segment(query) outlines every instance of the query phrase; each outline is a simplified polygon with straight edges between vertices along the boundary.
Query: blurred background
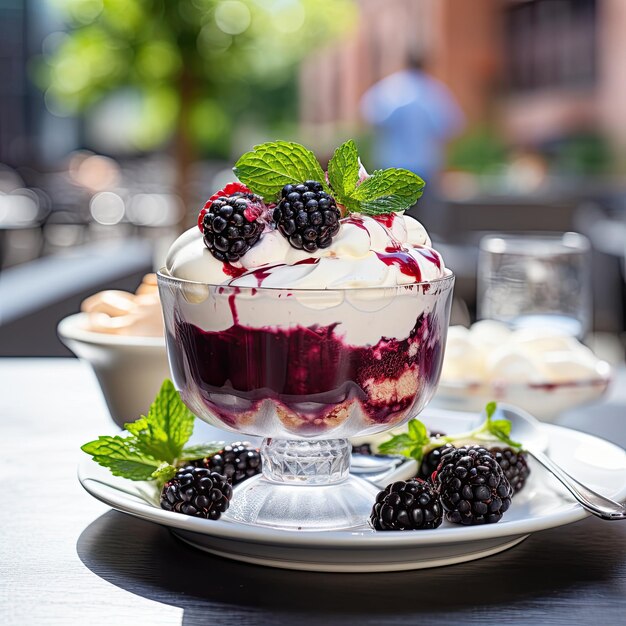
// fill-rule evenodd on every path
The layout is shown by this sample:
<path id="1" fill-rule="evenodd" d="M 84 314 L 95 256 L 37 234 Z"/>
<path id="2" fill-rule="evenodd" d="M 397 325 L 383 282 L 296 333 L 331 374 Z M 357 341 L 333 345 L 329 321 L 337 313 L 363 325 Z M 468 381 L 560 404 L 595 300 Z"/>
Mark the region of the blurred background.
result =
<path id="1" fill-rule="evenodd" d="M 325 163 L 340 142 L 354 136 L 369 168 L 401 165 L 415 170 L 427 180 L 425 195 L 414 210 L 457 275 L 455 322 L 467 323 L 475 317 L 477 243 L 487 232 L 576 231 L 589 237 L 593 250 L 593 328 L 597 337 L 608 337 L 613 356 L 623 358 L 626 231 L 626 2 L 620 0 L 339 0 L 0 0 L 0 356 L 69 355 L 56 337 L 55 325 L 88 295 L 104 288 L 135 289 L 143 274 L 159 266 L 171 241 L 193 223 L 204 200 L 233 177 L 229 169 L 240 154 L 261 141 L 279 138 L 305 143 Z"/>

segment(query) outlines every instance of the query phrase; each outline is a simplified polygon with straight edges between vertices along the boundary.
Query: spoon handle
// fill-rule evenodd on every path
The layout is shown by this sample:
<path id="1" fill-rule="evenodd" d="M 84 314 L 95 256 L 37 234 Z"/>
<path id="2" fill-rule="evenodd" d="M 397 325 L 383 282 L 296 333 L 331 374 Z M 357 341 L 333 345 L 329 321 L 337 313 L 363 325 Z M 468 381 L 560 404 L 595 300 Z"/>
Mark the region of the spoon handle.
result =
<path id="1" fill-rule="evenodd" d="M 563 470 L 563 469 L 541 451 L 527 451 L 560 481 L 583 507 L 595 515 L 603 519 L 610 520 L 621 520 L 626 519 L 626 507 L 621 504 L 601 495 L 582 484 Z"/>

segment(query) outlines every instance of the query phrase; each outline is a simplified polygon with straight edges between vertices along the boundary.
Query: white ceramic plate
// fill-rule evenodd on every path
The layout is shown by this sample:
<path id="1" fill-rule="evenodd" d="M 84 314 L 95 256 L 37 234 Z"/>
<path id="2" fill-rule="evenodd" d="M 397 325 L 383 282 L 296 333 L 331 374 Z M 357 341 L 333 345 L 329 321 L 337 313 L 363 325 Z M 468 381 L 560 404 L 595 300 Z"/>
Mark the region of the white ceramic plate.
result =
<path id="1" fill-rule="evenodd" d="M 525 488 L 514 498 L 512 506 L 499 523 L 485 526 L 465 527 L 444 523 L 440 528 L 428 531 L 376 532 L 364 525 L 362 529 L 328 532 L 287 532 L 246 525 L 225 519 L 215 522 L 164 511 L 158 507 L 154 488 L 148 483 L 138 483 L 115 477 L 87 457 L 79 467 L 78 476 L 83 487 L 93 496 L 120 511 L 167 526 L 184 541 L 200 549 L 235 560 L 289 569 L 337 572 L 373 572 L 417 569 L 458 563 L 488 556 L 512 547 L 534 532 L 567 524 L 584 518 L 589 514 L 569 496 L 555 479 L 536 464 L 532 464 L 532 473 Z M 626 453 L 621 448 L 595 437 L 558 426 L 545 425 L 549 441 L 549 455 L 575 477 L 605 495 L 621 501 L 626 497 Z M 422 418 L 430 429 L 441 429 L 448 433 L 465 429 L 476 417 L 465 414 L 438 411 L 436 419 Z M 195 438 L 233 440 L 232 435 L 202 424 Z"/>

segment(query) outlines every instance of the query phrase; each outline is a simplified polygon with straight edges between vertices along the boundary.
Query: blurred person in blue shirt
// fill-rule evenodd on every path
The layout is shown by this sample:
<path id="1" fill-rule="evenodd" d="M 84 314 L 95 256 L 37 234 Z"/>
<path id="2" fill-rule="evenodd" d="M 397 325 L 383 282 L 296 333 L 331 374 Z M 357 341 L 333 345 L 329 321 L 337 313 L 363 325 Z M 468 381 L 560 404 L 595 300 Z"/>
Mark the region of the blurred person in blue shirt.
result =
<path id="1" fill-rule="evenodd" d="M 444 161 L 444 151 L 446 142 L 461 131 L 465 122 L 464 115 L 453 95 L 443 83 L 425 73 L 423 69 L 423 57 L 414 53 L 409 59 L 407 68 L 386 77 L 371 87 L 364 95 L 361 102 L 361 111 L 364 118 L 375 130 L 375 158 L 382 167 L 401 167 L 415 172 L 427 182 L 435 185 Z"/>

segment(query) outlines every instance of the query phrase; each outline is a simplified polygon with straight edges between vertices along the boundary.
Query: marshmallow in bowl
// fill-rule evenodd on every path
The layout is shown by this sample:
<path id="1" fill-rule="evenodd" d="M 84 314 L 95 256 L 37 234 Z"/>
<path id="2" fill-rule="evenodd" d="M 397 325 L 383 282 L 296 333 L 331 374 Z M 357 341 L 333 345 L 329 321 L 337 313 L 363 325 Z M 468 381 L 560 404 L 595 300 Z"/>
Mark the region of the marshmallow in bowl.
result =
<path id="1" fill-rule="evenodd" d="M 552 384 L 596 379 L 599 360 L 591 350 L 572 337 L 556 333 L 550 329 L 525 329 L 513 331 L 503 324 L 492 320 L 485 320 L 475 323 L 470 329 L 460 326 L 452 326 L 449 330 L 441 378 L 442 383 L 513 383 Z"/>
<path id="2" fill-rule="evenodd" d="M 83 301 L 80 310 L 87 314 L 86 330 L 94 332 L 109 334 L 154 337 L 163 336 L 163 325 L 161 309 L 155 274 L 147 274 L 134 294 L 118 290 L 107 290 L 94 294 Z"/>

